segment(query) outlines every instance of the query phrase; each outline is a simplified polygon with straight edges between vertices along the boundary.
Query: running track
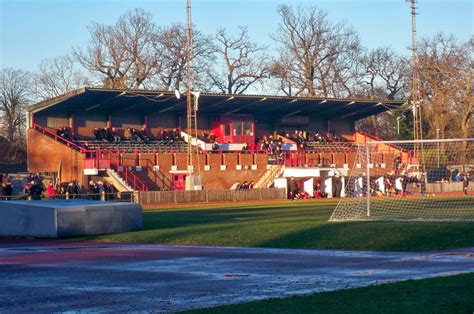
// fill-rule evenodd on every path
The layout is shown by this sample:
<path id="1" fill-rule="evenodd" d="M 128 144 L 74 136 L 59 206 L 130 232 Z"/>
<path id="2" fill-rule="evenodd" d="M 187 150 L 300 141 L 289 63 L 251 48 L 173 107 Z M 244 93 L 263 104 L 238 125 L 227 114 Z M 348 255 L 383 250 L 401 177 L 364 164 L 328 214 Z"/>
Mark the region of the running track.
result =
<path id="1" fill-rule="evenodd" d="M 22 240 L 0 239 L 0 312 L 49 312 L 73 310 L 78 311 L 111 312 L 134 311 L 176 311 L 270 298 L 355 287 L 394 281 L 442 276 L 466 272 L 474 272 L 474 247 L 455 250 L 422 253 L 369 252 L 218 247 L 205 247 L 103 243 L 95 242 L 70 242 L 62 240 Z"/>

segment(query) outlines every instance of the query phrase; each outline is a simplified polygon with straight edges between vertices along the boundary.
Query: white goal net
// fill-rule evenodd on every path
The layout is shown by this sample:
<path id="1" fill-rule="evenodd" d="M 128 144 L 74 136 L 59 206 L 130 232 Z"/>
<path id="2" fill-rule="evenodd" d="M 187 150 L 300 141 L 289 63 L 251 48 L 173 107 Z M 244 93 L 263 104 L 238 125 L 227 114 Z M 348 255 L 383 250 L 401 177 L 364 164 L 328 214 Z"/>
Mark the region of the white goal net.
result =
<path id="1" fill-rule="evenodd" d="M 409 141 L 376 141 L 359 144 L 357 148 L 357 155 L 345 178 L 345 193 L 331 216 L 329 221 L 382 220 L 462 221 L 469 220 L 474 221 L 474 138 L 464 139 Z"/>

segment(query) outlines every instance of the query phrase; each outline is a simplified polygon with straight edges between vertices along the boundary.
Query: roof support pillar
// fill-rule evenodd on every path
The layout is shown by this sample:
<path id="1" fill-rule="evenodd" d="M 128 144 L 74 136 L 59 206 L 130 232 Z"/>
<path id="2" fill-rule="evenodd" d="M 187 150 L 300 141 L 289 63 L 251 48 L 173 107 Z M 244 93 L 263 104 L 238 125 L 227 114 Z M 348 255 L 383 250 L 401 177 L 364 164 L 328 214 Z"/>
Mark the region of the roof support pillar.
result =
<path id="1" fill-rule="evenodd" d="M 327 121 L 327 136 L 328 140 L 331 140 L 331 122 L 329 118 Z"/>
<path id="2" fill-rule="evenodd" d="M 71 130 L 72 135 L 74 136 L 75 132 L 75 123 L 74 114 L 71 114 L 70 118 L 69 119 L 69 126 Z"/>

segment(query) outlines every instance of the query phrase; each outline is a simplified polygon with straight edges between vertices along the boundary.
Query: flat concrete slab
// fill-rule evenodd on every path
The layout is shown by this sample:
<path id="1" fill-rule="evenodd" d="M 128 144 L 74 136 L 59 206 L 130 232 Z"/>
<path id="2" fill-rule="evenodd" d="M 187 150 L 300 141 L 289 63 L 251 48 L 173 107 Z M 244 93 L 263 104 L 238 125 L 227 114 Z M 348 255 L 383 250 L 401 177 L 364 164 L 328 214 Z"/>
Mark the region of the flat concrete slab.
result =
<path id="1" fill-rule="evenodd" d="M 90 242 L 69 242 L 58 240 L 41 240 L 33 241 L 0 239 L 0 312 L 20 311 L 51 312 L 72 310 L 102 312 L 145 311 L 176 311 L 270 298 L 364 286 L 386 282 L 442 276 L 474 271 L 474 248 L 423 253 L 370 252 L 213 247 L 117 244 Z"/>
<path id="2" fill-rule="evenodd" d="M 143 228 L 143 220 L 140 205 L 131 203 L 121 202 L 96 201 L 76 199 L 66 200 L 56 199 L 52 200 L 38 200 L 28 201 L 24 200 L 6 201 L 0 201 L 0 236 L 13 236 L 49 238 L 80 236 L 115 233 L 139 230 Z"/>

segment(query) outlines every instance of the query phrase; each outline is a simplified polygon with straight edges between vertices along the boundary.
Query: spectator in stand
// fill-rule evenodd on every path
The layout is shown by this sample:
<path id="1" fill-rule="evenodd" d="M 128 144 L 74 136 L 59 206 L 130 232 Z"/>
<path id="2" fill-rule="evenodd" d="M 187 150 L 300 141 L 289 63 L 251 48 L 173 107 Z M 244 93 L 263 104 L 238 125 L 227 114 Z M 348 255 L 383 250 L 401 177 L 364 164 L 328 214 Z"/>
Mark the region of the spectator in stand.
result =
<path id="1" fill-rule="evenodd" d="M 211 141 L 213 141 L 217 140 L 217 135 L 213 132 L 212 131 L 209 137 Z"/>
<path id="2" fill-rule="evenodd" d="M 147 134 L 146 128 L 144 127 L 139 131 L 137 131 L 139 137 L 146 143 L 147 143 L 151 140 L 150 139 Z"/>
<path id="3" fill-rule="evenodd" d="M 2 180 L 2 194 L 7 197 L 12 196 L 13 192 L 13 188 L 10 177 L 7 172 L 3 177 Z M 7 200 L 9 199 L 7 198 L 6 198 Z"/>
<path id="4" fill-rule="evenodd" d="M 80 194 L 81 190 L 81 188 L 77 181 L 78 180 L 74 180 L 68 184 L 67 189 L 67 193 L 68 193 L 70 197 L 75 198 Z"/>
<path id="5" fill-rule="evenodd" d="M 114 142 L 114 140 L 111 129 L 110 128 L 106 128 L 108 129 L 105 129 L 106 137 L 108 143 L 110 143 Z"/>
<path id="6" fill-rule="evenodd" d="M 72 141 L 72 137 L 69 132 L 66 126 L 62 126 L 57 130 L 56 134 L 61 137 L 69 141 Z"/>
<path id="7" fill-rule="evenodd" d="M 97 141 L 102 141 L 102 133 L 98 128 L 94 128 L 93 132 L 94 136 Z"/>
<path id="8" fill-rule="evenodd" d="M 11 183 L 11 178 L 8 173 L 5 173 L 3 176 L 2 181 L 2 185 L 12 184 Z"/>
<path id="9" fill-rule="evenodd" d="M 26 195 L 30 195 L 30 191 L 32 184 L 31 182 L 33 181 L 29 181 L 25 184 L 23 192 Z"/>
<path id="10" fill-rule="evenodd" d="M 124 132 L 124 136 L 125 140 L 130 141 L 134 140 L 133 139 L 133 136 L 130 128 L 128 126 Z"/>
<path id="11" fill-rule="evenodd" d="M 215 140 L 212 146 L 212 151 L 214 152 L 218 152 L 220 148 L 219 149 L 219 144 L 217 140 Z"/>
<path id="12" fill-rule="evenodd" d="M 254 181 L 251 181 L 249 184 L 249 189 L 253 189 L 254 187 Z"/>
<path id="13" fill-rule="evenodd" d="M 209 134 L 203 131 L 199 137 L 199 139 L 207 143 L 211 142 L 210 141 L 210 137 Z"/>
<path id="14" fill-rule="evenodd" d="M 318 132 L 316 132 L 315 135 L 315 139 L 317 142 L 324 143 L 326 142 L 326 140 L 324 136 Z"/>
<path id="15" fill-rule="evenodd" d="M 343 141 L 341 136 L 340 136 L 336 133 L 338 132 L 334 130 L 332 136 L 332 141 L 335 142 L 341 142 Z"/>
<path id="16" fill-rule="evenodd" d="M 54 188 L 52 183 L 49 183 L 47 190 L 48 197 L 51 198 L 55 198 L 56 194 L 56 190 Z"/>
<path id="17" fill-rule="evenodd" d="M 251 149 L 250 145 L 247 143 L 242 147 L 242 151 L 247 152 L 249 152 Z"/>
<path id="18" fill-rule="evenodd" d="M 38 184 L 40 184 L 41 183 L 42 185 L 43 179 L 39 173 L 36 173 L 33 177 L 34 182 Z"/>
<path id="19" fill-rule="evenodd" d="M 160 139 L 163 141 L 169 141 L 169 137 L 168 134 L 166 130 L 162 130 L 160 134 Z"/>
<path id="20" fill-rule="evenodd" d="M 108 134 L 106 129 L 105 128 L 101 128 L 99 129 L 98 130 L 98 131 L 100 135 L 101 136 L 99 136 L 101 140 L 99 140 L 105 143 L 108 143 Z"/>
<path id="21" fill-rule="evenodd" d="M 121 141 L 121 137 L 118 134 L 116 128 L 112 128 L 111 133 L 111 137 L 112 135 L 113 140 L 115 143 L 119 143 Z"/>
<path id="22" fill-rule="evenodd" d="M 41 200 L 41 196 L 43 192 L 43 187 L 42 183 L 37 183 L 34 181 L 32 181 L 32 184 L 30 190 L 30 194 L 32 199 L 35 200 Z"/>

